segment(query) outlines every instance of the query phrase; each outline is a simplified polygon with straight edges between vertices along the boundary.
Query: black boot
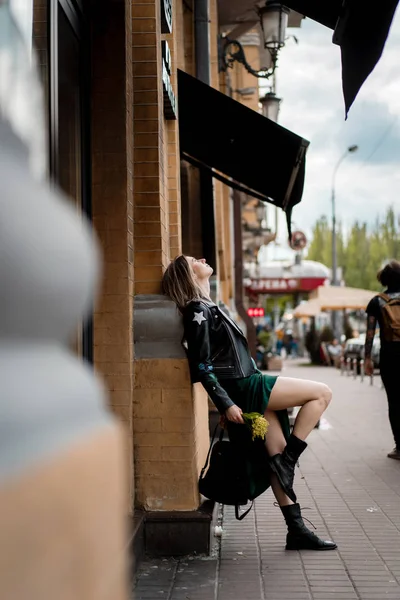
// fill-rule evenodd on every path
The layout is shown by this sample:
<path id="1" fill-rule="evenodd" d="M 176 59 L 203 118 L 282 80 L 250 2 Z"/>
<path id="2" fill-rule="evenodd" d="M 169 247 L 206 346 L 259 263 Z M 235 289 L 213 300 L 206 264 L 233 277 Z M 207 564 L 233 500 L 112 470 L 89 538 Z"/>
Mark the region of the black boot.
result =
<path id="1" fill-rule="evenodd" d="M 286 550 L 302 550 L 302 549 L 323 551 L 334 550 L 338 547 L 333 541 L 325 541 L 319 538 L 311 531 L 305 525 L 301 514 L 301 510 L 299 504 L 280 507 L 288 528 L 288 531 L 286 541 Z"/>
<path id="2" fill-rule="evenodd" d="M 299 439 L 295 435 L 291 434 L 287 443 L 287 445 L 283 452 L 275 455 L 270 458 L 270 464 L 271 470 L 275 473 L 284 492 L 293 502 L 298 501 L 293 490 L 293 485 L 296 462 L 301 454 L 307 447 L 307 443 Z"/>

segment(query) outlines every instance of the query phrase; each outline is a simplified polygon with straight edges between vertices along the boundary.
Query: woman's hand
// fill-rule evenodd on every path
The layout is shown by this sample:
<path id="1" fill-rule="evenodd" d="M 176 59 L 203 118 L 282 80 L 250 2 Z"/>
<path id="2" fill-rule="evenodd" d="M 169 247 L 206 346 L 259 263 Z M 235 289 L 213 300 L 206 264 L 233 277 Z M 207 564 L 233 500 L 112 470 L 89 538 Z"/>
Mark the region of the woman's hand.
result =
<path id="1" fill-rule="evenodd" d="M 243 412 L 237 405 L 233 405 L 226 410 L 225 415 L 225 416 L 229 421 L 240 424 L 244 424 L 244 421 L 242 417 L 242 412 Z"/>
<path id="2" fill-rule="evenodd" d="M 374 366 L 373 361 L 371 358 L 367 358 L 366 360 L 365 358 L 365 374 L 368 376 L 372 376 L 374 372 Z"/>

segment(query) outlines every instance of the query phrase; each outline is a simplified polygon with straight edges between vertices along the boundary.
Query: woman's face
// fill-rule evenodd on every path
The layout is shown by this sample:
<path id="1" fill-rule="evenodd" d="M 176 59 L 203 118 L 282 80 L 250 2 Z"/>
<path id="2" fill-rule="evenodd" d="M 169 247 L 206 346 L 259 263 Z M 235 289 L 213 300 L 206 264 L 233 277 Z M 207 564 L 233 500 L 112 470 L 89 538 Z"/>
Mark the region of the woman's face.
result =
<path id="1" fill-rule="evenodd" d="M 186 258 L 194 273 L 194 274 L 198 280 L 202 280 L 207 279 L 212 275 L 213 269 L 209 266 L 204 258 L 200 259 L 195 259 L 197 258 L 187 256 Z"/>

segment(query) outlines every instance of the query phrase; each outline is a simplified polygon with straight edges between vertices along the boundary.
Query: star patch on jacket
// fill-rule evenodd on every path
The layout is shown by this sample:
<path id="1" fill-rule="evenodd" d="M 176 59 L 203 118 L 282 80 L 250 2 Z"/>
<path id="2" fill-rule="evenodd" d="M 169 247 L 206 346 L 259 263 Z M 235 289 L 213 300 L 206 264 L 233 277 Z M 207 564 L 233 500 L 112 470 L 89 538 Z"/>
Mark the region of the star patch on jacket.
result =
<path id="1" fill-rule="evenodd" d="M 195 311 L 193 321 L 197 322 L 200 326 L 204 320 L 205 322 L 206 320 L 206 318 L 204 316 L 204 312 L 202 311 L 198 313 L 196 312 Z"/>

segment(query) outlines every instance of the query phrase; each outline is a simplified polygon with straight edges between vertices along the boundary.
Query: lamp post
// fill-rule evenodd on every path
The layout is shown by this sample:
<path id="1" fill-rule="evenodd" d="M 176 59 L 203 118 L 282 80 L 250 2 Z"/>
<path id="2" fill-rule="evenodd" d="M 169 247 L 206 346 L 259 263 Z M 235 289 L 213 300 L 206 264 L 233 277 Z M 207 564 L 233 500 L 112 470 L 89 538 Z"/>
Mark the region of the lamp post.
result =
<path id="1" fill-rule="evenodd" d="M 265 5 L 258 9 L 259 22 L 262 34 L 262 47 L 265 51 L 261 56 L 261 66 L 260 70 L 254 70 L 247 61 L 242 44 L 237 40 L 233 40 L 228 37 L 222 38 L 220 48 L 220 70 L 225 71 L 229 68 L 233 67 L 235 61 L 241 63 L 249 73 L 256 77 L 268 79 L 274 75 L 276 69 L 279 50 L 285 45 L 287 23 L 290 10 L 276 0 L 266 0 Z"/>
<path id="2" fill-rule="evenodd" d="M 281 100 L 274 92 L 270 91 L 263 96 L 260 101 L 262 108 L 262 114 L 269 119 L 277 123 L 278 118 Z"/>
<path id="3" fill-rule="evenodd" d="M 333 173 L 332 184 L 331 198 L 332 204 L 332 283 L 335 287 L 338 285 L 337 274 L 337 250 L 336 227 L 336 209 L 335 186 L 336 178 L 339 167 L 348 155 L 357 151 L 359 146 L 353 145 L 348 147 L 337 163 Z"/>
<path id="4" fill-rule="evenodd" d="M 354 153 L 358 150 L 358 145 L 351 145 L 346 150 L 337 163 L 333 172 L 331 196 L 332 208 L 332 285 L 335 286 L 339 285 L 337 274 L 337 252 L 336 217 L 336 209 L 335 186 L 336 178 L 339 167 L 349 154 Z M 337 316 L 336 311 L 332 311 L 332 327 L 335 337 L 337 337 Z"/>

